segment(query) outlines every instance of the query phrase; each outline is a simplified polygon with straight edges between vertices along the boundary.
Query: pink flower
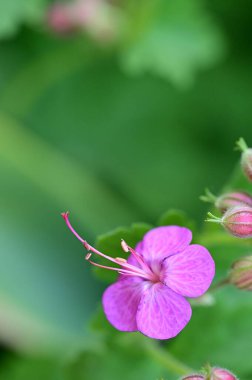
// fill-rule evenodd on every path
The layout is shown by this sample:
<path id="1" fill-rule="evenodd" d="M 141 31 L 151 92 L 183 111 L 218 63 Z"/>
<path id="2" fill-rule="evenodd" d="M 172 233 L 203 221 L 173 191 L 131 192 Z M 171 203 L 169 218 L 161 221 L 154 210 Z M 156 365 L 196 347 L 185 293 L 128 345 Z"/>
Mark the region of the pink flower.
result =
<path id="1" fill-rule="evenodd" d="M 205 247 L 196 244 L 190 245 L 192 234 L 189 229 L 176 226 L 167 226 L 155 228 L 146 233 L 142 241 L 136 245 L 135 250 L 128 246 L 125 241 L 121 243 L 123 250 L 130 253 L 128 259 L 110 257 L 100 252 L 90 245 L 78 235 L 69 222 L 68 213 L 61 214 L 70 229 L 90 253 L 85 257 L 91 264 L 118 272 L 120 275 L 117 281 L 106 289 L 103 295 L 102 301 L 105 314 L 109 322 L 117 329 L 121 331 L 139 331 L 149 337 L 157 339 L 168 339 L 176 336 L 189 322 L 192 312 L 190 304 L 184 297 L 199 297 L 205 293 L 213 280 L 215 269 L 214 261 Z M 90 260 L 92 252 L 120 266 L 120 268 L 104 266 Z"/>

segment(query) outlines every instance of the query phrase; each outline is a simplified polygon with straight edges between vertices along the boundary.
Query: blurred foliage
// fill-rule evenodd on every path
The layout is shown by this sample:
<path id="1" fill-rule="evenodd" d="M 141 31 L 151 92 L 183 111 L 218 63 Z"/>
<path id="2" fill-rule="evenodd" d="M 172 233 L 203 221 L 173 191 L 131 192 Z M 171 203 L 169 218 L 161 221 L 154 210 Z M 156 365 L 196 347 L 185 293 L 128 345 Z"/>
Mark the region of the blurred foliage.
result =
<path id="1" fill-rule="evenodd" d="M 129 37 L 122 55 L 121 60 L 123 66 L 133 73 L 138 73 L 146 70 L 153 73 L 170 80 L 174 83 L 183 87 L 191 84 L 197 71 L 200 69 L 207 68 L 220 59 L 223 55 L 225 48 L 223 36 L 217 26 L 203 7 L 202 1 L 194 0 L 180 0 L 176 1 L 156 0 L 146 0 L 144 1 L 130 1 L 130 18 Z"/>
<path id="2" fill-rule="evenodd" d="M 251 380 L 252 372 L 249 359 L 251 300 L 248 293 L 240 293 L 232 288 L 216 292 L 216 304 L 211 308 L 195 308 L 192 321 L 179 337 L 166 343 L 157 359 L 151 349 L 140 358 L 134 347 L 147 342 L 138 334 L 122 334 L 109 330 L 105 319 L 101 322 L 108 333 L 90 331 L 87 325 L 99 302 L 103 285 L 96 281 L 83 257 L 83 247 L 68 233 L 59 213 L 70 209 L 73 222 L 91 243 L 99 234 L 98 245 L 116 254 L 122 237 L 133 246 L 164 210 L 177 208 L 183 210 L 200 224 L 206 209 L 197 198 L 208 185 L 213 192 L 220 192 L 239 155 L 231 151 L 236 139 L 242 135 L 251 145 L 252 137 L 251 89 L 252 85 L 251 29 L 252 5 L 248 0 L 223 2 L 213 1 L 113 1 L 112 5 L 120 8 L 121 25 L 116 40 L 106 44 L 83 31 L 64 36 L 57 36 L 45 26 L 46 13 L 52 1 L 32 0 L 0 0 L 0 207 L 1 260 L 0 273 L 0 338 L 3 344 L 21 355 L 17 356 L 8 351 L 0 356 L 0 378 L 6 380 L 32 380 L 41 374 L 44 380 L 57 380 L 71 375 L 81 379 L 85 370 L 90 371 L 95 367 L 94 361 L 104 363 L 104 373 L 115 373 L 122 367 L 129 376 L 156 378 L 160 375 L 173 380 L 173 376 L 165 367 L 166 352 L 171 352 L 197 369 L 207 361 L 233 369 L 244 380 Z M 197 230 L 195 241 L 205 243 L 217 261 L 217 278 L 225 274 L 230 262 L 239 255 L 251 253 L 249 244 L 230 237 L 215 226 L 206 226 L 202 234 Z M 186 223 L 183 214 L 169 212 L 158 223 Z M 243 177 L 235 175 L 228 188 L 248 188 Z M 70 352 L 73 358 L 68 367 L 64 362 Z M 117 235 L 103 233 L 117 228 Z M 113 366 L 113 356 L 122 364 Z"/>
<path id="3" fill-rule="evenodd" d="M 0 373 L 1 379 L 6 380 L 31 380 L 36 378 L 38 380 L 63 380 L 62 375 L 62 371 L 60 363 L 56 361 L 51 359 L 40 358 L 20 357 L 12 355 L 7 358 L 3 364 L 0 369 Z"/>
<path id="4" fill-rule="evenodd" d="M 0 2 L 0 38 L 8 37 L 17 32 L 20 26 L 24 23 L 34 24 L 38 22 L 43 16 L 48 0 L 10 0 L 6 1 L 2 0 Z"/>
<path id="5" fill-rule="evenodd" d="M 147 380 L 151 380 L 160 377 L 162 372 L 160 366 L 153 361 L 149 360 L 149 357 L 144 350 L 140 350 L 138 342 L 131 339 L 128 341 L 116 341 L 111 344 L 107 344 L 100 352 L 85 351 L 72 363 L 67 367 L 66 374 L 67 372 L 66 380 L 98 380 L 117 379 L 119 374 L 122 380 L 142 378 L 142 377 Z"/>
<path id="6" fill-rule="evenodd" d="M 122 66 L 128 72 L 134 74 L 148 71 L 169 80 L 175 84 L 184 87 L 192 83 L 197 71 L 211 66 L 222 58 L 225 51 L 224 37 L 218 25 L 208 13 L 201 0 L 181 0 L 170 2 L 163 0 L 148 0 L 142 1 L 127 0 L 112 7 L 108 2 L 102 0 L 99 4 L 107 3 L 107 7 L 103 7 L 104 16 L 97 12 L 102 23 L 99 30 L 98 20 L 94 20 L 93 25 L 88 25 L 92 38 L 98 39 L 97 43 L 102 42 L 106 32 L 102 32 L 104 21 L 111 24 L 112 31 L 115 36 L 117 48 L 119 52 L 119 60 Z M 48 0 L 31 0 L 27 1 L 11 0 L 7 3 L 2 0 L 0 4 L 0 14 L 5 15 L 0 20 L 0 38 L 13 34 L 23 22 L 29 23 L 37 21 L 38 24 L 46 21 L 45 12 L 49 9 Z"/>

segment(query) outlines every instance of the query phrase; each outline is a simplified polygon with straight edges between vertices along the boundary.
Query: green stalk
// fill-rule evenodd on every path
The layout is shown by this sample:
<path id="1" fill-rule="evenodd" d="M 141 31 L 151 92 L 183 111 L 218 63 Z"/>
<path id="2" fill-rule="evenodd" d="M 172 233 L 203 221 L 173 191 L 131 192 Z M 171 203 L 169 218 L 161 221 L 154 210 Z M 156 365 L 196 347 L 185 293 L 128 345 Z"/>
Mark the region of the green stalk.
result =
<path id="1" fill-rule="evenodd" d="M 147 342 L 146 341 L 145 347 L 144 345 L 146 351 L 152 359 L 153 359 L 161 365 L 168 370 L 168 371 L 180 376 L 187 375 L 194 372 L 194 370 L 187 366 L 187 365 L 180 361 L 171 354 L 166 350 L 165 350 L 155 342 L 151 341 Z"/>

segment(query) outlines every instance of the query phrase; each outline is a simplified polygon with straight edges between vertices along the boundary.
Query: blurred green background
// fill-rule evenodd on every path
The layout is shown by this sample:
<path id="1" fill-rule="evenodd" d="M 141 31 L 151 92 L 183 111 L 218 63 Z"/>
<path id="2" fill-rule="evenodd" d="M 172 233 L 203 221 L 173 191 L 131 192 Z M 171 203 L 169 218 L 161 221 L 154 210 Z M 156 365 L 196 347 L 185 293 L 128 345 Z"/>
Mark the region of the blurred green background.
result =
<path id="1" fill-rule="evenodd" d="M 136 221 L 155 223 L 159 215 L 170 208 L 183 209 L 201 225 L 207 208 L 198 199 L 207 185 L 217 194 L 226 182 L 239 157 L 233 150 L 234 143 L 241 135 L 252 144 L 252 32 L 252 1 L 182 0 L 147 0 L 81 1 L 91 14 L 89 18 L 65 20 L 63 15 L 52 17 L 53 3 L 46 0 L 0 0 L 0 203 L 1 207 L 0 220 L 0 340 L 2 346 L 0 360 L 0 378 L 14 380 L 31 379 L 60 380 L 65 358 L 75 358 L 75 353 L 95 342 L 88 323 L 99 305 L 104 284 L 96 279 L 83 257 L 83 249 L 67 230 L 59 213 L 70 209 L 72 219 L 84 236 L 93 242 L 96 236 L 118 226 L 127 226 Z M 75 377 L 66 373 L 65 379 L 104 379 L 96 373 L 95 357 L 89 353 L 75 372 Z M 160 373 L 155 369 L 147 370 L 142 362 L 138 378 L 157 379 Z M 204 363 L 191 352 L 188 361 L 199 368 Z M 241 379 L 252 379 L 252 369 L 244 365 Z M 136 359 L 130 358 L 125 369 L 125 379 L 137 377 L 127 372 Z M 182 357 L 184 343 L 182 339 L 181 347 L 175 343 L 175 352 Z M 116 363 L 119 349 L 112 347 L 112 354 Z M 120 366 L 107 375 L 110 380 L 120 370 Z M 76 2 L 61 3 L 67 10 Z M 121 343 L 122 349 L 127 351 L 127 343 Z"/>

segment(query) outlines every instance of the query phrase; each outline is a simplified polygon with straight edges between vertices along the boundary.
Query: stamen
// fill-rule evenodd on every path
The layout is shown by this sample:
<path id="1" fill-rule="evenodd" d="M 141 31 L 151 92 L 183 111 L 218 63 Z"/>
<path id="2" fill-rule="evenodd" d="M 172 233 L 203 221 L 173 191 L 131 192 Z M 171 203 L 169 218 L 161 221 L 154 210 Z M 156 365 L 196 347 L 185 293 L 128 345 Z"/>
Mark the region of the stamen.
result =
<path id="1" fill-rule="evenodd" d="M 120 274 L 125 275 L 131 276 L 135 276 L 142 277 L 142 278 L 152 280 L 152 278 L 148 276 L 149 275 L 143 273 L 143 274 L 136 273 L 136 272 L 123 269 L 119 268 L 111 267 L 99 264 L 90 260 L 88 260 L 90 264 L 94 265 L 94 266 L 109 270 L 116 271 Z"/>
<path id="2" fill-rule="evenodd" d="M 89 260 L 92 255 L 91 253 L 87 253 L 85 257 L 85 258 L 88 262 Z"/>
<path id="3" fill-rule="evenodd" d="M 119 257 L 115 258 L 115 259 L 109 256 L 102 253 L 85 241 L 74 229 L 71 224 L 69 220 L 69 212 L 61 214 L 66 223 L 67 226 L 70 230 L 77 238 L 84 245 L 85 249 L 121 266 L 123 268 L 115 268 L 101 265 L 90 260 L 91 254 L 90 252 L 85 257 L 87 261 L 96 266 L 108 269 L 113 270 L 130 275 L 138 276 L 147 279 L 152 280 L 154 274 L 150 269 L 147 264 L 145 264 L 142 258 L 130 247 L 123 240 L 121 244 L 123 248 L 128 250 L 134 255 L 141 266 L 141 268 L 135 266 L 130 264 L 124 259 Z"/>
<path id="4" fill-rule="evenodd" d="M 150 274 L 152 274 L 152 272 L 148 266 L 144 261 L 140 255 L 132 248 L 122 239 L 121 241 L 121 245 L 124 251 L 126 252 L 130 252 L 137 260 L 140 265 L 144 271 L 146 271 Z"/>

